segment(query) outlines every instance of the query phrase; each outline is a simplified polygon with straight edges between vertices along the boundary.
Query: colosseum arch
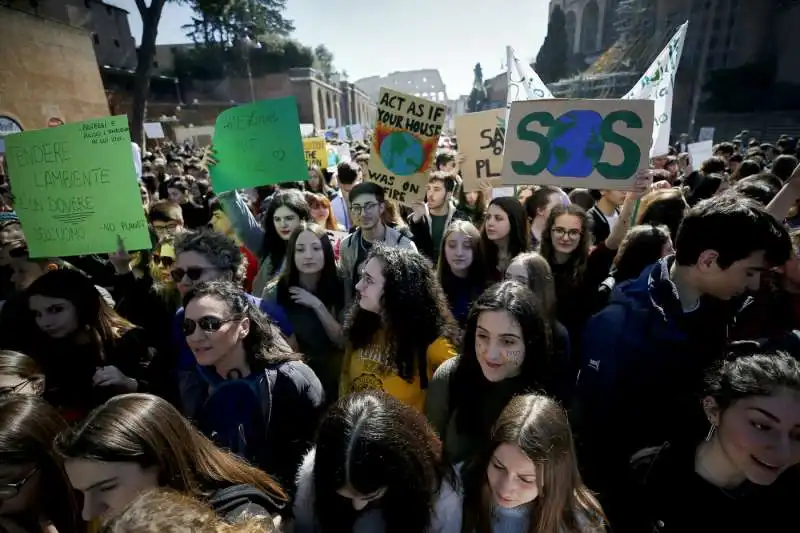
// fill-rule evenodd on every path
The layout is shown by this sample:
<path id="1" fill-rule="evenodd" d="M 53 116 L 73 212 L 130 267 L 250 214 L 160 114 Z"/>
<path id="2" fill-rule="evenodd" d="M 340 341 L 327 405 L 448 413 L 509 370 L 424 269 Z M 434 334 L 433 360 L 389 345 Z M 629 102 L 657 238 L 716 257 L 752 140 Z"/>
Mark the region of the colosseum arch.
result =
<path id="1" fill-rule="evenodd" d="M 584 7 L 581 14 L 580 35 L 580 53 L 589 54 L 596 52 L 599 47 L 600 14 L 600 10 L 596 0 L 590 0 Z"/>

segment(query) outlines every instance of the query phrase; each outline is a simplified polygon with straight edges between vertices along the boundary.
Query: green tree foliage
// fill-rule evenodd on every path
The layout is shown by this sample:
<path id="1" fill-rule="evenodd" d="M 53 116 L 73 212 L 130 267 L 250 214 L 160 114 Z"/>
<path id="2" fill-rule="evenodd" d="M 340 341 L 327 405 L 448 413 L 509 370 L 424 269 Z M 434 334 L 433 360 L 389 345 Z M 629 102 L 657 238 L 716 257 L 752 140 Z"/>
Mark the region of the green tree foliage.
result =
<path id="1" fill-rule="evenodd" d="M 197 44 L 227 46 L 243 38 L 259 39 L 269 36 L 288 36 L 294 29 L 294 24 L 283 16 L 287 0 L 190 0 L 194 13 L 192 23 L 184 26 L 188 36 Z"/>
<path id="2" fill-rule="evenodd" d="M 314 67 L 322 72 L 326 80 L 330 80 L 331 77 L 335 72 L 333 63 L 334 59 L 333 53 L 329 51 L 325 45 L 321 44 L 314 49 L 315 62 L 314 60 Z"/>
<path id="3" fill-rule="evenodd" d="M 292 39 L 280 37 L 273 37 L 260 41 L 261 48 L 209 46 L 199 46 L 176 53 L 174 76 L 178 77 L 183 84 L 191 85 L 191 80 L 218 80 L 228 76 L 247 76 L 247 59 L 249 58 L 252 76 L 256 76 L 284 72 L 291 68 L 304 68 L 312 67 L 315 57 L 311 48 L 303 45 Z"/>
<path id="4" fill-rule="evenodd" d="M 544 83 L 553 82 L 565 78 L 568 74 L 570 56 L 568 48 L 568 41 L 566 27 L 566 15 L 559 5 L 553 9 L 549 20 L 547 36 L 536 58 L 535 68 Z"/>

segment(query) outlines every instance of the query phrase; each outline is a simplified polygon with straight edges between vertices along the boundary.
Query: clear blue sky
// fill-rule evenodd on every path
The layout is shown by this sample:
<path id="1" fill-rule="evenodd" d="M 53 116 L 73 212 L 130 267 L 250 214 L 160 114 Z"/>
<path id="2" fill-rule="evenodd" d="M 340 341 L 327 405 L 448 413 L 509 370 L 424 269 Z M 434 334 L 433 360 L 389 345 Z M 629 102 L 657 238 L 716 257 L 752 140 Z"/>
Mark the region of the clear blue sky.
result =
<path id="1" fill-rule="evenodd" d="M 295 24 L 294 38 L 307 45 L 325 44 L 334 55 L 336 69 L 346 70 L 351 80 L 398 71 L 431 68 L 438 69 L 447 87 L 448 97 L 455 98 L 471 90 L 474 64 L 479 61 L 487 78 L 502 72 L 506 45 L 512 45 L 521 59 L 533 59 L 545 38 L 549 0 L 288 0 L 286 14 Z M 185 6 L 167 4 L 159 29 L 158 44 L 170 44 L 188 41 L 181 26 L 190 22 L 191 10 Z M 134 0 L 104 0 L 129 11 L 131 29 L 138 42 L 141 34 L 141 22 Z"/>

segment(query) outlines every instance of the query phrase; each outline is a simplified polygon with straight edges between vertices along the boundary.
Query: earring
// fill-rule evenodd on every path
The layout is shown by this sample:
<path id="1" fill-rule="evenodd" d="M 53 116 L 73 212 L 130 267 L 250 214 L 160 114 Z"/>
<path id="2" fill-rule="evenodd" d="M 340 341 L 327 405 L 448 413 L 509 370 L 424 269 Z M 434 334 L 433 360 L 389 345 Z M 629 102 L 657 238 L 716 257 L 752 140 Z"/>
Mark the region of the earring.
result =
<path id="1" fill-rule="evenodd" d="M 717 427 L 715 424 L 711 424 L 710 428 L 707 435 L 705 439 L 706 442 L 709 442 L 713 437 L 716 432 Z"/>

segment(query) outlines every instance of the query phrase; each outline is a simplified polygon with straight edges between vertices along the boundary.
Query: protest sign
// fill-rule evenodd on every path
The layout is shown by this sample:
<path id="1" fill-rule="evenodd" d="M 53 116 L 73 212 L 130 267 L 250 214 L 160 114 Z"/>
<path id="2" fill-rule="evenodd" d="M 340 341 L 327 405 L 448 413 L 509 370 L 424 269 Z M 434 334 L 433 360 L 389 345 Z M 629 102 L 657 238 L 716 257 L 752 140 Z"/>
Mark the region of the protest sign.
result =
<path id="1" fill-rule="evenodd" d="M 307 167 L 315 166 L 319 168 L 325 168 L 327 165 L 327 151 L 325 139 L 323 138 L 313 137 L 315 138 L 304 138 L 303 140 L 304 156 Z"/>
<path id="2" fill-rule="evenodd" d="M 218 116 L 215 125 L 213 142 L 217 164 L 210 168 L 213 187 L 216 193 L 242 188 L 247 188 L 289 181 L 299 181 L 307 179 L 307 170 L 300 131 L 296 101 L 294 96 L 257 102 L 227 109 Z"/>
<path id="3" fill-rule="evenodd" d="M 652 100 L 564 100 L 521 101 L 513 102 L 506 136 L 502 182 L 506 185 L 553 185 L 562 187 L 621 190 L 631 190 L 637 171 L 649 167 L 648 153 L 652 138 L 654 104 Z"/>
<path id="4" fill-rule="evenodd" d="M 462 115 L 455 117 L 455 127 L 458 138 L 459 154 L 464 157 L 461 167 L 464 191 L 470 192 L 479 190 L 479 178 L 492 178 L 492 187 L 499 187 L 501 183 L 501 177 L 505 132 L 506 108 Z"/>
<path id="5" fill-rule="evenodd" d="M 165 138 L 165 136 L 162 124 L 159 122 L 152 122 L 148 123 L 143 124 L 145 134 L 148 139 L 161 139 Z"/>
<path id="6" fill-rule="evenodd" d="M 714 141 L 715 127 L 701 127 L 699 131 L 698 138 L 698 142 L 707 141 Z"/>
<path id="7" fill-rule="evenodd" d="M 377 108 L 377 118 L 366 180 L 377 183 L 385 189 L 387 198 L 407 205 L 424 199 L 428 173 L 431 169 L 435 155 L 447 108 L 440 104 L 382 87 Z"/>
<path id="8" fill-rule="evenodd" d="M 713 141 L 709 140 L 699 142 L 690 144 L 687 146 L 687 150 L 690 156 L 690 160 L 693 168 L 699 170 L 702 163 L 713 156 Z"/>
<path id="9" fill-rule="evenodd" d="M 126 116 L 114 116 L 6 136 L 7 159 L 16 208 L 25 234 L 31 257 L 72 256 L 117 251 L 118 236 L 122 238 L 127 250 L 151 249 L 151 243 L 131 155 L 130 135 Z"/>

